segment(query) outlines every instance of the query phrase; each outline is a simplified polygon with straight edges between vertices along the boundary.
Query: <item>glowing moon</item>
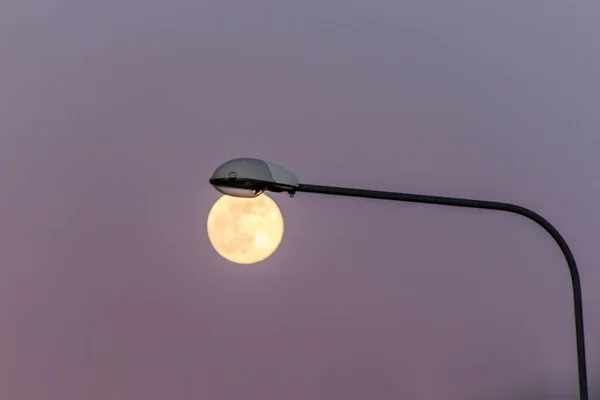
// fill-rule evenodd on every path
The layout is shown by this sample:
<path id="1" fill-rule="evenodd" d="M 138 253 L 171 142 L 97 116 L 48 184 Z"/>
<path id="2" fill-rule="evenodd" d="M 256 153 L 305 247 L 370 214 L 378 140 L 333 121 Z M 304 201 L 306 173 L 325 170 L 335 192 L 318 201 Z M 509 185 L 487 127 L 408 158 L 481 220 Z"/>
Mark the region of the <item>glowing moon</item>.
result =
<path id="1" fill-rule="evenodd" d="M 210 211 L 207 222 L 207 229 L 210 242 L 218 253 L 227 260 L 240 264 L 253 264 L 266 259 L 275 251 L 281 242 L 284 230 L 283 218 L 279 208 L 275 202 L 267 195 L 263 194 L 254 198 L 240 198 L 228 196 L 223 196 L 217 200 Z"/>

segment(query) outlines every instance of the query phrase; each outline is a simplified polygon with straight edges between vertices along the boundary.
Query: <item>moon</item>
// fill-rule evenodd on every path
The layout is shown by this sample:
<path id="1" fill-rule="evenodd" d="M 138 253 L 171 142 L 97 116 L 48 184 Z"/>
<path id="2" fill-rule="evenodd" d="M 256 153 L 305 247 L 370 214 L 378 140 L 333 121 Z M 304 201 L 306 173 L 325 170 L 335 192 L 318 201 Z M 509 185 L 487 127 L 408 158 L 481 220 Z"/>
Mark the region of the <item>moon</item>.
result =
<path id="1" fill-rule="evenodd" d="M 282 241 L 284 229 L 284 221 L 280 210 L 276 203 L 265 194 L 252 198 L 241 198 L 224 195 L 217 200 L 209 212 L 207 223 L 207 229 L 209 240 L 219 255 L 234 263 L 241 264 L 253 264 L 264 260 L 273 254 Z"/>

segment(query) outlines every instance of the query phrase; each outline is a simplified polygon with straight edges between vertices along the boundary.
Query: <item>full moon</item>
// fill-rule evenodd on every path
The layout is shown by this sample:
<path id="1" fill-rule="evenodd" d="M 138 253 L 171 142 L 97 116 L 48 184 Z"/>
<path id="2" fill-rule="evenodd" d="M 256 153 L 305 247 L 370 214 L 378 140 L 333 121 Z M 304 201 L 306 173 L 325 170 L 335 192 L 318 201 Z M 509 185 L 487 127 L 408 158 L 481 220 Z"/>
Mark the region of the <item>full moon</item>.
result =
<path id="1" fill-rule="evenodd" d="M 208 238 L 218 254 L 230 261 L 239 264 L 253 264 L 265 260 L 275 251 L 281 242 L 284 230 L 283 218 L 279 208 L 275 202 L 265 194 L 252 198 L 239 198 L 224 195 L 217 200 L 209 212 L 207 223 Z"/>

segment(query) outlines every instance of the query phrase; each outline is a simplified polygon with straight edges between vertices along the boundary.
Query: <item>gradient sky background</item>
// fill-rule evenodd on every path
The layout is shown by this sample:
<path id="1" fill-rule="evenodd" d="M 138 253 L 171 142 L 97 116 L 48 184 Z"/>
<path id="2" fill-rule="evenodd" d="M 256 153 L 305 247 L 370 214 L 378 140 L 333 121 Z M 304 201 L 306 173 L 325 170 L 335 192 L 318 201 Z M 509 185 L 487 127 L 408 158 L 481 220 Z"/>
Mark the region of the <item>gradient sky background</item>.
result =
<path id="1" fill-rule="evenodd" d="M 286 217 L 286 232 L 280 249 L 265 263 L 247 267 L 226 263 L 210 246 L 205 229 L 207 213 L 219 194 L 206 183 L 214 168 L 227 159 L 243 156 L 265 158 L 295 171 L 303 182 L 503 200 L 530 206 L 555 223 L 572 246 L 582 273 L 591 389 L 600 394 L 600 211 L 600 75 L 600 3 L 596 0 L 412 0 L 332 1 L 112 0 L 96 1 L 2 0 L 0 8 L 0 394 L 6 400 L 211 400 L 566 399 L 575 390 L 576 370 L 570 281 L 565 264 L 551 238 L 529 221 L 512 215 L 301 194 L 293 198 L 274 196 Z"/>

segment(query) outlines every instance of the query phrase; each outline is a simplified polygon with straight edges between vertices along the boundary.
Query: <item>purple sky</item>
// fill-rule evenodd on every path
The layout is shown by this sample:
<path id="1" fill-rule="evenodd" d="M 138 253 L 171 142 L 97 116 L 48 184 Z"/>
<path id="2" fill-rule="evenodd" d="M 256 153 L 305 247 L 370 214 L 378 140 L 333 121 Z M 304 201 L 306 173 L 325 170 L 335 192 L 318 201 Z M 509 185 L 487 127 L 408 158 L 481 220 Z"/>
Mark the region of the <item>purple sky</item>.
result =
<path id="1" fill-rule="evenodd" d="M 414 0 L 392 1 L 170 0 L 93 1 L 4 0 L 0 1 L 0 398 L 10 400 L 396 400 L 565 399 L 576 385 L 575 353 L 569 276 L 560 253 L 549 236 L 525 219 L 503 214 L 312 195 L 274 196 L 287 220 L 282 247 L 266 263 L 238 267 L 220 258 L 210 245 L 204 228 L 208 211 L 219 194 L 206 183 L 216 165 L 241 155 L 268 159 L 295 171 L 303 182 L 503 200 L 530 206 L 555 223 L 570 243 L 580 266 L 583 282 L 591 390 L 600 394 L 600 245 L 600 156 L 600 27 L 600 3 L 596 0 Z"/>

